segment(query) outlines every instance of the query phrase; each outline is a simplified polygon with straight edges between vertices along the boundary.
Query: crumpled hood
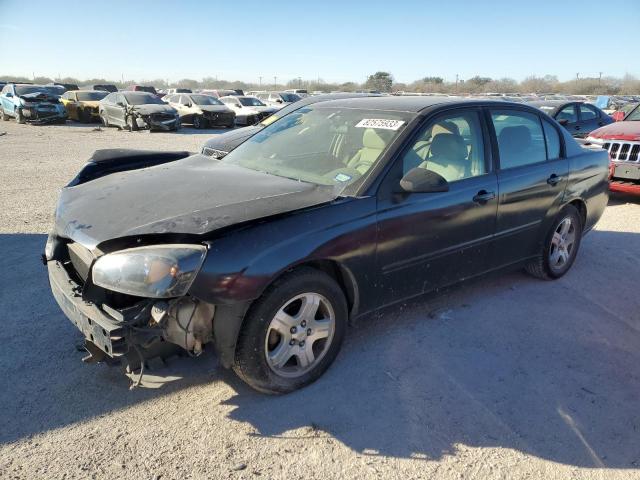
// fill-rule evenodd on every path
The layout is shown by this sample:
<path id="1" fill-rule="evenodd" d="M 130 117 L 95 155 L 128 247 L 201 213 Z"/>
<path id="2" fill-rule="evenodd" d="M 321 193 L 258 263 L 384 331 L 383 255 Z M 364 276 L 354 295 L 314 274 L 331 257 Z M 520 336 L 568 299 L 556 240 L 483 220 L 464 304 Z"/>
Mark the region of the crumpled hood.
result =
<path id="1" fill-rule="evenodd" d="M 57 96 L 49 94 L 45 92 L 36 92 L 18 96 L 27 102 L 45 102 L 58 103 L 59 100 Z"/>
<path id="2" fill-rule="evenodd" d="M 622 121 L 620 122 L 615 122 L 593 131 L 589 134 L 590 137 L 606 139 L 623 140 L 630 140 L 628 141 L 640 140 L 640 121 Z"/>
<path id="3" fill-rule="evenodd" d="M 226 106 L 222 105 L 200 105 L 199 108 L 203 111 L 207 112 L 222 113 L 228 113 L 232 111 L 231 109 Z"/>
<path id="4" fill-rule="evenodd" d="M 332 187 L 319 186 L 263 173 L 220 162 L 201 155 L 195 155 L 184 159 L 148 168 L 111 174 L 79 185 L 63 188 L 56 211 L 55 228 L 57 235 L 71 239 L 90 249 L 105 241 L 122 237 L 149 234 L 177 233 L 186 234 L 202 234 L 235 224 L 328 202 L 338 197 Z"/>
<path id="5" fill-rule="evenodd" d="M 149 115 L 157 113 L 165 113 L 176 114 L 177 112 L 174 108 L 168 105 L 152 104 L 146 104 L 144 105 L 136 105 L 131 107 L 134 111 L 142 115 Z"/>

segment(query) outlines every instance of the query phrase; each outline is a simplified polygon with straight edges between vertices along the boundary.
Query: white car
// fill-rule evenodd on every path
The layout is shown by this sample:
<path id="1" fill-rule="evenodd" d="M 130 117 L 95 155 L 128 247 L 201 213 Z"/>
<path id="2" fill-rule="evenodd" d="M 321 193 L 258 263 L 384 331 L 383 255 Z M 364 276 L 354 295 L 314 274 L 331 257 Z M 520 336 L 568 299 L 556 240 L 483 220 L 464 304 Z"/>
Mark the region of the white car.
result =
<path id="1" fill-rule="evenodd" d="M 289 92 L 263 92 L 255 94 L 255 96 L 267 105 L 272 106 L 277 108 L 281 108 L 297 101 L 301 99 L 299 95 Z"/>
<path id="2" fill-rule="evenodd" d="M 236 123 L 240 125 L 252 125 L 263 120 L 279 110 L 276 108 L 268 106 L 256 97 L 246 96 L 226 96 L 219 99 L 236 113 Z"/>

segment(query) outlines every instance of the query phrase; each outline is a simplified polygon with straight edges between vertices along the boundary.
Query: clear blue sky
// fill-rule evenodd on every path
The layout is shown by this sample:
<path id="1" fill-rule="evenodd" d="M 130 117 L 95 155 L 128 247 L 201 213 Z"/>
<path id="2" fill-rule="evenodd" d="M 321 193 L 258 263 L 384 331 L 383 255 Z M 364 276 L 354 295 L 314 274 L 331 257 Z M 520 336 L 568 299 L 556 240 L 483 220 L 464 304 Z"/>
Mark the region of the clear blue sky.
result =
<path id="1" fill-rule="evenodd" d="M 255 1 L 154 1 L 148 0 L 80 1 L 0 0 L 0 74 L 120 78 L 139 80 L 161 78 L 172 80 L 210 76 L 231 80 L 272 82 L 275 74 L 280 82 L 299 77 L 304 79 L 321 78 L 328 82 L 364 81 L 367 75 L 379 70 L 391 71 L 397 81 L 408 82 L 431 74 L 453 80 L 457 72 L 463 80 L 475 75 L 521 79 L 529 75 L 555 74 L 562 80 L 583 76 L 640 74 L 640 0 L 524 1 L 419 0 L 407 1 Z"/>

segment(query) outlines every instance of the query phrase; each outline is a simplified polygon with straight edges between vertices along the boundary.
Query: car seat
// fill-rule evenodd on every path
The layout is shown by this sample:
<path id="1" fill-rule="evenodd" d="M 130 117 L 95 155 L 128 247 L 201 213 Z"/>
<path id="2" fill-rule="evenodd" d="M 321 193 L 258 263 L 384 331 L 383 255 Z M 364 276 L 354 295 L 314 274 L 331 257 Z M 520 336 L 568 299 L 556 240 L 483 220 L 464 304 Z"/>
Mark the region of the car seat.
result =
<path id="1" fill-rule="evenodd" d="M 347 167 L 355 169 L 361 174 L 366 173 L 373 164 L 379 157 L 386 146 L 387 142 L 383 137 L 384 133 L 371 129 L 365 129 L 362 139 L 363 146 L 347 164 Z"/>
<path id="2" fill-rule="evenodd" d="M 529 163 L 529 157 L 532 144 L 532 138 L 530 130 L 525 126 L 514 126 L 504 127 L 498 136 L 498 143 L 499 147 L 501 164 L 502 168 L 509 167 L 515 167 Z"/>
<path id="3" fill-rule="evenodd" d="M 462 136 L 458 134 L 450 133 L 439 133 L 434 136 L 430 146 L 429 154 L 425 162 L 419 166 L 422 168 L 426 168 L 439 174 L 448 181 L 454 181 L 470 176 L 470 163 L 467 157 L 468 152 Z"/>

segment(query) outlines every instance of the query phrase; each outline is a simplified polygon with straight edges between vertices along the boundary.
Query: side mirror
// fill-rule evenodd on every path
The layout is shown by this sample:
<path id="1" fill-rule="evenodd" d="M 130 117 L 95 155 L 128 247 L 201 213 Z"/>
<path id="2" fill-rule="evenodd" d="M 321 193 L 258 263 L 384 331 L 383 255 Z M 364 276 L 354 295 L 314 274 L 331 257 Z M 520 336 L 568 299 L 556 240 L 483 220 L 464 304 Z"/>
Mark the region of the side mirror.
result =
<path id="1" fill-rule="evenodd" d="M 564 126 L 568 125 L 569 121 L 568 119 L 562 119 L 557 121 L 559 122 L 558 123 L 563 126 Z"/>
<path id="2" fill-rule="evenodd" d="M 421 168 L 413 168 L 405 174 L 403 178 L 400 181 L 400 186 L 405 192 L 414 193 L 426 193 L 445 192 L 449 191 L 449 185 L 446 179 L 437 173 L 427 169 Z"/>
<path id="3" fill-rule="evenodd" d="M 6 97 L 10 98 L 13 97 L 13 93 L 9 92 L 6 94 Z"/>

